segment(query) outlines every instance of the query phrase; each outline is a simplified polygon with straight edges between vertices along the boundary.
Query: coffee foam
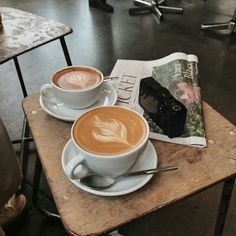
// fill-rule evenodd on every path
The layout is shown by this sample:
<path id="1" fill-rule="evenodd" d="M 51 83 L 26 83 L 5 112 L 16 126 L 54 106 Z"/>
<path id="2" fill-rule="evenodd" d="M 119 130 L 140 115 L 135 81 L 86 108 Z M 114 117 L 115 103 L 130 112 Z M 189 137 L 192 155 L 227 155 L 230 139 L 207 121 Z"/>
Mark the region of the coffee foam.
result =
<path id="1" fill-rule="evenodd" d="M 61 88 L 71 90 L 79 90 L 88 89 L 99 83 L 100 83 L 101 79 L 102 79 L 100 74 L 96 71 L 89 68 L 81 67 L 74 67 L 70 68 L 67 68 L 56 73 L 54 76 L 53 80 L 54 84 Z"/>
<path id="2" fill-rule="evenodd" d="M 138 146 L 144 139 L 146 135 L 147 129 L 143 119 L 133 112 L 116 106 L 112 107 L 108 107 L 98 108 L 91 111 L 79 118 L 74 126 L 73 131 L 73 136 L 77 144 L 83 149 L 87 151 L 95 154 L 107 156 L 110 155 L 115 155 L 123 153 L 130 151 Z"/>

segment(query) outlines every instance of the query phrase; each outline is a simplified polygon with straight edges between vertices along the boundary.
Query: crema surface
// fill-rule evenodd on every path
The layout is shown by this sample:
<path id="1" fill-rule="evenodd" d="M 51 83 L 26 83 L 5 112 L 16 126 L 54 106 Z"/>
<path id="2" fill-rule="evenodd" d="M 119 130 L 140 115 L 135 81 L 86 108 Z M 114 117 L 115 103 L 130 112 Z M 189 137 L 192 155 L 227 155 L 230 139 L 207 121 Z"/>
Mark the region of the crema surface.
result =
<path id="1" fill-rule="evenodd" d="M 83 149 L 91 153 L 107 156 L 111 155 L 115 155 L 127 152 L 133 149 L 139 145 L 144 139 L 147 133 L 147 129 L 143 119 L 133 112 L 119 107 L 115 106 L 113 107 L 104 107 L 95 109 L 87 113 L 80 117 L 77 121 L 73 129 L 73 136 L 77 144 Z"/>
<path id="2" fill-rule="evenodd" d="M 90 88 L 99 83 L 102 79 L 99 73 L 88 68 L 68 68 L 70 69 L 66 69 L 59 72 L 55 75 L 53 80 L 54 84 L 61 88 L 65 89 L 74 90 L 81 90 Z"/>

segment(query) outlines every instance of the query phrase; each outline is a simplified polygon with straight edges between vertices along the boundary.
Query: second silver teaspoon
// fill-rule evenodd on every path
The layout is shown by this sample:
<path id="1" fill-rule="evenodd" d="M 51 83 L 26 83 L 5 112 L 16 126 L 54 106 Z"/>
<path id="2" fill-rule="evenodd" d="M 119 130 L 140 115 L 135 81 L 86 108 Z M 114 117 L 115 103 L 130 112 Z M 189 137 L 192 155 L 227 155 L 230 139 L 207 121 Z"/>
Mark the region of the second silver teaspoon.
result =
<path id="1" fill-rule="evenodd" d="M 99 189 L 105 189 L 110 187 L 116 183 L 116 182 L 122 178 L 127 177 L 140 175 L 153 174 L 170 171 L 177 170 L 178 168 L 179 167 L 170 166 L 169 167 L 165 167 L 161 168 L 150 169 L 139 171 L 127 173 L 117 176 L 102 176 L 94 174 L 81 178 L 80 181 L 83 184 L 92 188 Z"/>

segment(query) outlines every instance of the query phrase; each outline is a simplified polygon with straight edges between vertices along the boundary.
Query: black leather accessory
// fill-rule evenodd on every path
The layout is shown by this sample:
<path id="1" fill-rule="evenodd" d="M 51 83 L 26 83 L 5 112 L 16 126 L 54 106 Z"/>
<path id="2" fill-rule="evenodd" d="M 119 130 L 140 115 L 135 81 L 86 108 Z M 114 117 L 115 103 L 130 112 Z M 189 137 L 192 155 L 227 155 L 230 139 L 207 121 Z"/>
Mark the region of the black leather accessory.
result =
<path id="1" fill-rule="evenodd" d="M 166 135 L 170 138 L 178 137 L 182 135 L 184 130 L 186 119 L 187 114 L 187 110 L 185 106 L 181 102 L 177 100 L 170 94 L 169 90 L 159 84 L 153 77 L 148 77 L 141 80 L 140 84 L 139 97 L 139 104 L 150 117 L 163 131 Z"/>

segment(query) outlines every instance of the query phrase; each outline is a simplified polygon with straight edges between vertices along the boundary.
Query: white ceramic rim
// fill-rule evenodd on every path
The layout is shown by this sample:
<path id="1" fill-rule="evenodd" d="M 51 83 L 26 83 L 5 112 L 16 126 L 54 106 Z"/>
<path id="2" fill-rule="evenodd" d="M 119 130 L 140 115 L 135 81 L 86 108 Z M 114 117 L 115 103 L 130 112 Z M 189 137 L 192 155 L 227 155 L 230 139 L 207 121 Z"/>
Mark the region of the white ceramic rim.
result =
<path id="1" fill-rule="evenodd" d="M 112 106 L 108 105 L 110 106 L 99 106 L 91 109 L 86 112 L 75 120 L 72 126 L 71 131 L 71 138 L 75 146 L 80 150 L 86 154 L 90 156 L 94 156 L 95 158 L 106 159 L 109 157 L 113 158 L 117 158 L 117 157 L 121 158 L 125 158 L 126 156 L 131 154 L 137 151 L 140 147 L 141 146 L 145 145 L 148 142 L 149 138 L 150 131 L 149 126 L 145 118 L 142 116 L 137 112 L 129 108 L 121 106 L 115 105 L 116 106 Z M 77 121 L 78 120 L 89 112 L 90 112 L 96 109 L 107 108 L 117 108 L 115 107 L 128 110 L 134 113 L 140 117 L 144 122 L 145 123 L 147 132 L 146 135 L 141 143 L 133 149 L 127 152 L 115 155 L 100 155 L 92 153 L 89 152 L 85 150 L 77 144 L 73 136 L 73 129 Z"/>
<path id="2" fill-rule="evenodd" d="M 74 66 L 68 66 L 60 69 L 53 73 L 53 75 L 51 77 L 51 82 L 52 86 L 59 90 L 73 93 L 78 92 L 76 93 L 81 92 L 81 93 L 86 92 L 92 90 L 95 88 L 99 87 L 103 82 L 104 80 L 104 76 L 102 72 L 97 69 L 93 67 L 81 65 L 76 65 Z M 97 72 L 101 76 L 101 80 L 98 84 L 94 84 L 96 85 L 90 87 L 87 89 L 72 89 L 74 90 L 70 89 L 64 89 L 56 85 L 53 81 L 54 76 L 58 73 L 62 71 L 67 69 L 71 69 L 72 68 L 85 68 L 90 69 Z"/>

